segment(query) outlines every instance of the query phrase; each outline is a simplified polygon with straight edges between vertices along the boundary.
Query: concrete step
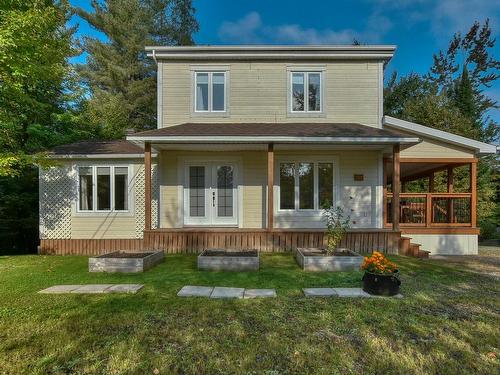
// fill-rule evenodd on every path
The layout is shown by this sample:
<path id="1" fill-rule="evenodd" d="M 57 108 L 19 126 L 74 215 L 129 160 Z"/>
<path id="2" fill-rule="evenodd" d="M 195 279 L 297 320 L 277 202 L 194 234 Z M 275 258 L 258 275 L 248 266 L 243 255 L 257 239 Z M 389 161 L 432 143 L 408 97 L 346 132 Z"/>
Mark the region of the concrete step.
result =
<path id="1" fill-rule="evenodd" d="M 430 251 L 420 250 L 419 250 L 418 254 L 418 258 L 423 259 L 428 259 L 430 254 Z"/>

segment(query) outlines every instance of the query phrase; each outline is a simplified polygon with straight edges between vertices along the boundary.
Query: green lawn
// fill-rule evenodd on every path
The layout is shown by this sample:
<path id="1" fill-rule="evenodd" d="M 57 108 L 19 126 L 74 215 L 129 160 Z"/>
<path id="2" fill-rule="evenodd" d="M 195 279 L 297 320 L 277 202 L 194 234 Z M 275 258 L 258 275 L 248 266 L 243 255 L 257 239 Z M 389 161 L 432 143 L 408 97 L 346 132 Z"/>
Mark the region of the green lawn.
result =
<path id="1" fill-rule="evenodd" d="M 494 374 L 500 369 L 500 318 L 499 279 L 467 269 L 467 264 L 449 266 L 443 261 L 392 257 L 401 267 L 404 299 L 306 299 L 300 293 L 302 287 L 327 286 L 360 287 L 361 273 L 305 273 L 299 270 L 290 255 L 263 255 L 260 273 L 214 273 L 197 271 L 195 256 L 167 256 L 165 263 L 141 275 L 88 274 L 86 257 L 26 256 L 0 257 L 0 374 L 52 373 L 163 374 L 243 373 L 248 374 Z M 176 297 L 176 292 L 185 284 L 201 285 L 276 288 L 279 296 L 275 299 L 255 300 L 216 300 Z M 42 295 L 35 292 L 58 283 L 143 283 L 147 286 L 137 295 Z"/>

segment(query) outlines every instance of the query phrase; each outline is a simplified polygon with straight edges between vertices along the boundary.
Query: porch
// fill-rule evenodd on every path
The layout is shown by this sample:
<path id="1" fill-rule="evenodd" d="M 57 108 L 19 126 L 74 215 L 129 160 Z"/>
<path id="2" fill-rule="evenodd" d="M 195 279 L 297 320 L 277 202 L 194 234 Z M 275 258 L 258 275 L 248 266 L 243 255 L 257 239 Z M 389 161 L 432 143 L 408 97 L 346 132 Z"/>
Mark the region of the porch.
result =
<path id="1" fill-rule="evenodd" d="M 384 228 L 400 228 L 403 233 L 449 234 L 454 233 L 478 234 L 477 223 L 477 158 L 400 158 L 394 163 L 394 159 L 384 158 Z"/>

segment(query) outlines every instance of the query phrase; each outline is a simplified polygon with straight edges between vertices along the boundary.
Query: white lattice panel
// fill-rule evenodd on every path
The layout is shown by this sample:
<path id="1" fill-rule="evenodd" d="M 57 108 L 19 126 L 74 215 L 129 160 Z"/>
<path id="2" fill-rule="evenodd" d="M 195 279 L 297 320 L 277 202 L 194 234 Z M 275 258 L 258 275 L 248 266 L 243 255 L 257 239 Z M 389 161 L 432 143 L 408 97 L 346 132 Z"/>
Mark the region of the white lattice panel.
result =
<path id="1" fill-rule="evenodd" d="M 141 166 L 135 177 L 135 215 L 136 223 L 135 232 L 136 238 L 143 238 L 143 234 L 145 223 L 145 191 L 144 166 Z M 152 194 L 151 225 L 153 229 L 158 228 L 159 196 L 159 181 L 157 165 L 152 165 Z"/>
<path id="2" fill-rule="evenodd" d="M 71 213 L 72 203 L 76 198 L 77 191 L 75 178 L 71 167 L 67 166 L 65 167 L 54 167 L 44 170 L 40 168 L 39 189 L 39 199 L 40 209 L 39 213 L 40 219 L 40 239 L 67 239 L 71 238 Z"/>

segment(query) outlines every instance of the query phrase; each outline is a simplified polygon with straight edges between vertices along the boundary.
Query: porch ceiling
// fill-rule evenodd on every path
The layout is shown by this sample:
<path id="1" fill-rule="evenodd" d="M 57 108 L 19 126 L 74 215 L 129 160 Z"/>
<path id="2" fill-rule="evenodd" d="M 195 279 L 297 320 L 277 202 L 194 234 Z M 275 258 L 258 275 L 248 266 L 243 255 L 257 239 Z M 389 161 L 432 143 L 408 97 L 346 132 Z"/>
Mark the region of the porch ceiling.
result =
<path id="1" fill-rule="evenodd" d="M 426 175 L 426 174 L 440 169 L 444 170 L 450 165 L 457 166 L 456 162 L 452 164 L 448 163 L 400 163 L 400 169 L 401 181 L 408 177 L 413 176 Z M 392 168 L 387 168 L 387 177 L 390 182 L 392 179 Z"/>

